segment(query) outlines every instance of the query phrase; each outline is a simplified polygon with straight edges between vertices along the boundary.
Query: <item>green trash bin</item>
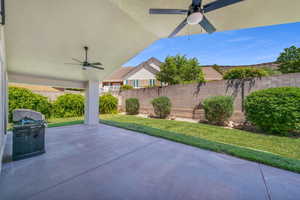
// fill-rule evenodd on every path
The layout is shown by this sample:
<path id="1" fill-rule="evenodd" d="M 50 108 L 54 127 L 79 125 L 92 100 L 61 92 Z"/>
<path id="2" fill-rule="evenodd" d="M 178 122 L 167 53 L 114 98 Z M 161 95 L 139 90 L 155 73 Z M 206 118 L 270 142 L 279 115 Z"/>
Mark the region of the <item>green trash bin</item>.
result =
<path id="1" fill-rule="evenodd" d="M 14 122 L 13 131 L 13 152 L 12 159 L 14 160 L 18 160 L 27 158 L 45 153 L 45 128 L 46 124 L 44 120 L 35 120 L 26 116 L 26 114 L 24 114 L 25 117 Z M 21 110 L 25 112 L 29 112 L 27 110 Z"/>

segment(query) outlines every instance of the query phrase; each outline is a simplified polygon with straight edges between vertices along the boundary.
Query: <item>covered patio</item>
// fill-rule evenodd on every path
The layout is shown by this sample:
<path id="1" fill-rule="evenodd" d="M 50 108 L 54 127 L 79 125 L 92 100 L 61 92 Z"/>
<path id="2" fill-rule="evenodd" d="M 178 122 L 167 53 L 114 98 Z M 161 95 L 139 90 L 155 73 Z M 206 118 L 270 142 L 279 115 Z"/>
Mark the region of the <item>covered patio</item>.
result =
<path id="1" fill-rule="evenodd" d="M 3 17 L 0 27 L 0 158 L 2 158 L 5 146 L 9 146 L 10 140 L 7 133 L 8 82 L 44 85 L 68 88 L 85 88 L 86 99 L 85 110 L 85 125 L 48 129 L 46 136 L 46 154 L 31 159 L 0 165 L 0 199 L 202 199 L 274 199 L 297 199 L 299 195 L 299 175 L 219 154 L 206 151 L 128 131 L 99 124 L 98 113 L 99 82 L 131 58 L 157 40 L 168 36 L 185 16 L 177 15 L 149 16 L 149 8 L 179 8 L 185 9 L 191 4 L 191 0 L 154 0 L 150 1 L 132 0 L 25 0 L 7 0 L 6 5 L 6 22 Z M 300 0 L 290 0 L 286 2 L 279 0 L 245 0 L 240 3 L 209 13 L 205 16 L 211 20 L 218 31 L 222 31 L 295 22 L 300 20 Z M 83 46 L 90 47 L 89 60 L 103 62 L 105 70 L 84 70 L 79 66 L 66 65 L 74 58 L 83 59 Z M 198 26 L 188 26 L 177 35 L 207 33 Z M 214 0 L 203 0 L 204 5 Z"/>
<path id="2" fill-rule="evenodd" d="M 70 199 L 74 200 L 91 199 L 181 199 L 209 199 L 213 200 L 228 199 L 258 200 L 263 199 L 294 200 L 299 198 L 300 175 L 293 173 L 225 155 L 204 150 L 126 130 L 99 124 L 93 127 L 89 127 L 85 125 L 79 125 L 47 129 L 46 139 L 47 143 L 47 153 L 41 156 L 10 163 L 4 165 L 0 185 L 1 198 L 7 200 L 16 199 L 36 199 L 51 200 Z"/>

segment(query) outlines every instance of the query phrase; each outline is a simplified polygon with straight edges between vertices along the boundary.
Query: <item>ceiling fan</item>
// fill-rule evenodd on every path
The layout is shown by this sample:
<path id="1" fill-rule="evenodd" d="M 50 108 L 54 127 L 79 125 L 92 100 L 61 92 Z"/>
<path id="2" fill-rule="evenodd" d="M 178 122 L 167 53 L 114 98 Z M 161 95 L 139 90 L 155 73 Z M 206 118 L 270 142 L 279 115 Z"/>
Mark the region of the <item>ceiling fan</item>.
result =
<path id="1" fill-rule="evenodd" d="M 190 25 L 194 25 L 199 24 L 206 32 L 211 33 L 215 32 L 217 30 L 216 29 L 212 23 L 206 18 L 204 14 L 233 4 L 240 2 L 245 0 L 217 0 L 212 2 L 205 5 L 201 5 L 203 0 L 192 0 L 192 4 L 189 6 L 188 10 L 182 9 L 150 9 L 149 12 L 151 14 L 179 14 L 187 15 L 187 16 L 175 29 L 169 36 L 169 38 L 174 36 L 182 29 L 188 24 Z"/>
<path id="2" fill-rule="evenodd" d="M 100 70 L 104 70 L 104 68 L 102 67 L 98 67 L 103 65 L 101 64 L 103 63 L 98 62 L 90 63 L 88 60 L 88 52 L 89 48 L 86 46 L 84 47 L 85 53 L 85 60 L 83 61 L 77 60 L 79 59 L 72 58 L 73 62 L 74 61 L 78 63 L 67 63 L 65 64 L 78 65 L 82 66 L 82 69 L 85 70 L 89 69 L 90 68 L 94 68 Z"/>

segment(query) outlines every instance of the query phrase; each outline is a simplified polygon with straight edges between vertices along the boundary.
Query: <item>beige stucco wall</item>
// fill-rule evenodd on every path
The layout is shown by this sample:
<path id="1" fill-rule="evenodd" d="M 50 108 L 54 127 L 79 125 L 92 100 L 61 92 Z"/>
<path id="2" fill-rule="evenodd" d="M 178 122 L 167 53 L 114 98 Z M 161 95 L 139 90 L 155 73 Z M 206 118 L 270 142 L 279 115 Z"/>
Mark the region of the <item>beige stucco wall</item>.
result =
<path id="1" fill-rule="evenodd" d="M 170 98 L 172 102 L 172 115 L 179 117 L 183 117 L 200 119 L 203 118 L 203 110 L 199 109 L 199 105 L 205 98 L 213 96 L 222 95 L 231 95 L 233 91 L 230 87 L 226 92 L 227 85 L 225 80 L 218 81 L 212 81 L 200 86 L 196 84 L 177 85 L 160 88 L 158 87 L 154 88 L 142 89 L 138 89 L 125 91 L 120 93 L 122 103 L 121 104 L 122 111 L 124 110 L 125 100 L 128 98 L 138 98 L 140 102 L 140 111 L 143 113 L 153 113 L 152 105 L 150 103 L 151 99 L 155 98 L 159 96 L 166 96 Z M 300 73 L 296 73 L 294 74 L 290 74 L 266 77 L 256 81 L 252 89 L 249 91 L 247 86 L 246 89 L 246 95 L 253 91 L 272 87 L 293 86 L 300 87 Z M 241 119 L 241 98 L 239 94 L 235 99 L 235 108 L 236 112 L 234 116 L 233 120 L 237 120 Z"/>

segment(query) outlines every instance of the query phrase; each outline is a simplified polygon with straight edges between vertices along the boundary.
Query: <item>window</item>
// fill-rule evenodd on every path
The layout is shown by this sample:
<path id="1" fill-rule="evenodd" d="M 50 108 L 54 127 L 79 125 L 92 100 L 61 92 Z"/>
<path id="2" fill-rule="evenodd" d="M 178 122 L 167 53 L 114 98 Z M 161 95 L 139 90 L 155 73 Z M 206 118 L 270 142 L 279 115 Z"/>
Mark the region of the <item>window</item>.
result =
<path id="1" fill-rule="evenodd" d="M 149 86 L 155 86 L 155 81 L 157 80 L 153 79 L 150 79 L 149 82 Z"/>
<path id="2" fill-rule="evenodd" d="M 125 85 L 129 85 L 129 81 L 127 80 L 125 80 Z"/>
<path id="3" fill-rule="evenodd" d="M 138 88 L 139 86 L 139 80 L 133 80 L 133 86 L 134 88 Z"/>

